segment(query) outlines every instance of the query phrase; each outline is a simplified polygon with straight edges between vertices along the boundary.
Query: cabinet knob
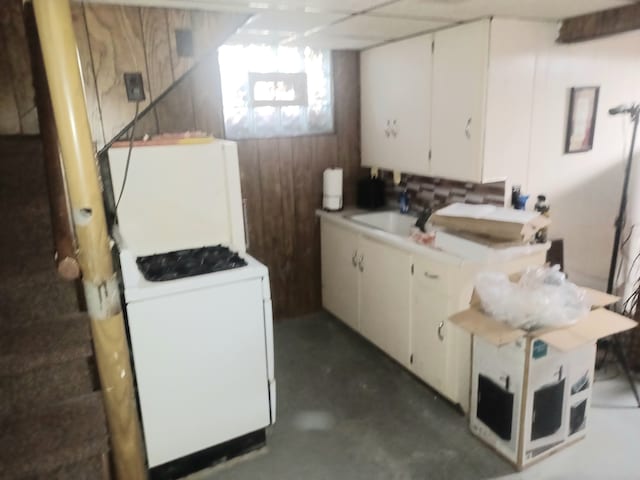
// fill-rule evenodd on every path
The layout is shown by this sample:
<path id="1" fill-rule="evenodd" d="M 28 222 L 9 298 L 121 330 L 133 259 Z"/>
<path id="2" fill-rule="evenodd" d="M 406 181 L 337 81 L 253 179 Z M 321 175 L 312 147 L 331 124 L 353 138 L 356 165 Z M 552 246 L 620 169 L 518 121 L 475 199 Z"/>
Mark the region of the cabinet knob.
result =
<path id="1" fill-rule="evenodd" d="M 439 275 L 433 274 L 428 273 L 430 272 L 424 272 L 424 275 L 426 278 L 434 280 L 439 279 Z"/>
<path id="2" fill-rule="evenodd" d="M 471 139 L 471 131 L 472 119 L 470 116 L 469 119 L 467 121 L 465 128 L 465 136 L 468 138 L 466 139 Z"/>
<path id="3" fill-rule="evenodd" d="M 357 255 L 358 253 L 356 249 L 352 257 L 352 263 L 353 267 L 356 267 L 358 262 L 357 261 Z"/>
<path id="4" fill-rule="evenodd" d="M 442 330 L 444 326 L 444 321 L 441 321 L 438 326 L 437 333 L 438 337 L 442 342 L 444 339 L 444 337 L 442 333 Z"/>
<path id="5" fill-rule="evenodd" d="M 391 121 L 389 120 L 387 120 L 386 127 L 384 131 L 387 138 L 389 138 L 392 132 L 391 125 Z"/>
<path id="6" fill-rule="evenodd" d="M 397 138 L 397 120 L 393 120 L 392 123 L 391 135 L 395 138 L 396 136 Z"/>
<path id="7" fill-rule="evenodd" d="M 365 256 L 361 255 L 359 260 L 358 263 L 359 270 L 360 272 L 364 272 L 364 262 L 363 264 L 364 257 Z"/>

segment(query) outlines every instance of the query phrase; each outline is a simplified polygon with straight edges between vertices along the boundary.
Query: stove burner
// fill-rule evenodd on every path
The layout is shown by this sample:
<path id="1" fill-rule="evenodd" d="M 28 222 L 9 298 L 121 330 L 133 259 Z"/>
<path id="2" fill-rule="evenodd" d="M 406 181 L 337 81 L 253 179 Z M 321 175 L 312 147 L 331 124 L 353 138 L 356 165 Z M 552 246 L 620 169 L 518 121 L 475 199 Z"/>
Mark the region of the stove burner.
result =
<path id="1" fill-rule="evenodd" d="M 155 282 L 172 280 L 242 267 L 248 263 L 236 253 L 221 245 L 216 246 L 182 250 L 136 258 L 137 266 L 146 280 Z"/>

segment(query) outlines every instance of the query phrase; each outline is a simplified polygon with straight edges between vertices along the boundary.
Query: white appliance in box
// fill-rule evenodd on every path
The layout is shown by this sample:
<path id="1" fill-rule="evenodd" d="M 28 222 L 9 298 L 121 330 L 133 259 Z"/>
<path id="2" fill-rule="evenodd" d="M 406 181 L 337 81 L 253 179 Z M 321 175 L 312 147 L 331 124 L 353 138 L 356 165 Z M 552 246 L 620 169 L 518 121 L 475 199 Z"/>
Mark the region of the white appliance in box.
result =
<path id="1" fill-rule="evenodd" d="M 236 144 L 232 142 L 207 139 L 198 144 L 151 146 L 133 146 L 128 175 L 118 212 L 117 237 L 132 352 L 149 467 L 153 468 L 265 428 L 275 421 L 275 391 L 272 314 L 268 269 L 245 253 L 244 225 Z M 160 266 L 172 259 L 179 258 L 181 268 L 189 266 L 201 246 L 216 250 L 220 244 L 236 254 L 234 267 L 206 273 L 168 272 L 176 278 L 162 281 L 149 280 L 139 266 L 140 261 L 151 258 Z M 125 175 L 128 147 L 110 149 L 109 159 L 115 199 L 119 196 Z M 188 253 L 165 255 L 178 250 Z"/>
<path id="2" fill-rule="evenodd" d="M 515 328 L 484 313 L 478 293 L 474 292 L 468 309 L 453 315 L 449 321 L 473 335 L 470 413 L 470 429 L 479 437 L 520 469 L 551 454 L 585 436 L 593 379 L 597 340 L 636 327 L 636 322 L 605 308 L 618 301 L 618 297 L 584 287 L 587 300 L 592 307 L 590 312 L 574 320 L 574 324 L 528 331 Z M 517 275 L 510 280 L 517 281 Z"/>
<path id="3" fill-rule="evenodd" d="M 517 466 L 521 468 L 585 436 L 587 415 L 592 390 L 595 353 L 595 344 L 591 343 L 570 351 L 560 351 L 540 340 L 522 338 L 505 345 L 497 346 L 478 336 L 474 336 L 470 420 L 470 427 L 473 432 Z"/>

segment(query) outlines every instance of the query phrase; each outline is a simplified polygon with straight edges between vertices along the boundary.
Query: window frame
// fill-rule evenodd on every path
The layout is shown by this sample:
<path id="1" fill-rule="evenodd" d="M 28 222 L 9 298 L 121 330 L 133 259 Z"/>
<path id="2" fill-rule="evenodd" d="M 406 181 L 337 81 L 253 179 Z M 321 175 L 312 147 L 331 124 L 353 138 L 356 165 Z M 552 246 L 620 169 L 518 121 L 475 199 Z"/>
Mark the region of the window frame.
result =
<path id="1" fill-rule="evenodd" d="M 275 72 L 264 73 L 256 72 L 248 72 L 249 94 L 249 108 L 266 107 L 278 107 L 295 106 L 308 107 L 309 103 L 308 99 L 307 76 L 306 72 L 289 73 Z M 255 100 L 255 86 L 257 82 L 277 82 L 279 81 L 290 83 L 293 85 L 296 96 L 295 100 Z"/>

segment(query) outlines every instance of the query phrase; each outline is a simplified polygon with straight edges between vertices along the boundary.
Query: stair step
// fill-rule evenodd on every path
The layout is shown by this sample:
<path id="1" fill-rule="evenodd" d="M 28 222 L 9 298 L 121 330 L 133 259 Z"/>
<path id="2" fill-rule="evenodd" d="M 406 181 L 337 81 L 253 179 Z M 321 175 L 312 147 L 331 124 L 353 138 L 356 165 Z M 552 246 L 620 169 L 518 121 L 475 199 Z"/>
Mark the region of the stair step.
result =
<path id="1" fill-rule="evenodd" d="M 42 410 L 0 418 L 0 478 L 11 479 L 52 478 L 52 473 L 58 472 L 58 478 L 74 478 L 73 476 L 59 477 L 62 469 L 86 465 L 87 462 L 108 452 L 108 440 L 101 394 L 97 392 L 56 404 Z"/>
<path id="2" fill-rule="evenodd" d="M 11 412 L 16 413 L 31 411 L 71 398 L 84 395 L 97 390 L 98 381 L 94 373 L 95 366 L 85 357 L 67 362 L 46 366 L 17 375 L 8 375 L 0 376 L 0 417 Z"/>
<path id="3" fill-rule="evenodd" d="M 35 369 L 88 357 L 92 355 L 92 351 L 89 320 L 86 313 L 68 314 L 58 321 L 33 322 L 22 325 L 14 321 L 12 327 L 0 326 L 0 375 L 4 376 L 21 374 Z"/>
<path id="4" fill-rule="evenodd" d="M 19 480 L 107 480 L 111 478 L 109 471 L 108 457 L 100 455 L 88 459 L 82 462 L 64 466 L 54 471 L 21 477 Z"/>
<path id="5" fill-rule="evenodd" d="M 22 319 L 44 314 L 51 315 L 58 315 L 65 312 L 78 311 L 78 305 L 76 288 L 73 283 L 67 282 L 58 277 L 57 272 L 52 268 L 41 272 L 0 279 L 0 321 L 0 325 L 15 324 L 20 324 Z"/>

